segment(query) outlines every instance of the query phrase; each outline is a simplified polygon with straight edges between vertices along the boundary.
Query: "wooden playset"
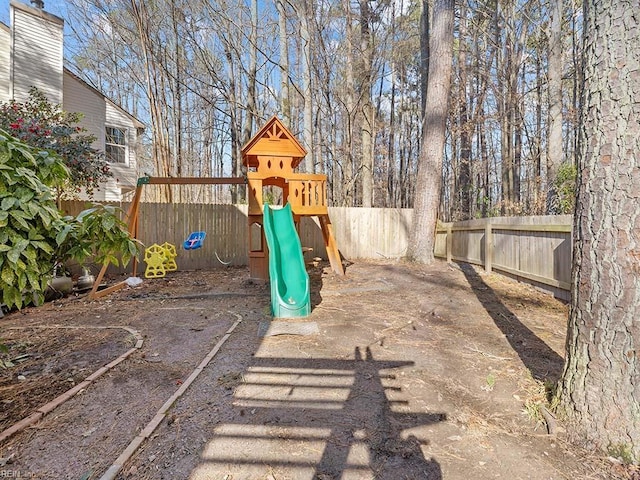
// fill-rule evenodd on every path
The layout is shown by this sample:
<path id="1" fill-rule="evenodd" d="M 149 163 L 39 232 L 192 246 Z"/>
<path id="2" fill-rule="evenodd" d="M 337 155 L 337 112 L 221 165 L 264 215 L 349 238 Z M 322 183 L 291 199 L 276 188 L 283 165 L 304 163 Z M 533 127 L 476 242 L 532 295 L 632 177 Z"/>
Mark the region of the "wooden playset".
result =
<path id="1" fill-rule="evenodd" d="M 326 175 L 294 172 L 306 154 L 305 150 L 292 133 L 274 115 L 242 149 L 242 162 L 248 169 L 246 181 L 243 177 L 220 177 L 210 178 L 188 177 L 140 177 L 135 193 L 127 214 L 128 230 L 132 238 L 137 238 L 140 201 L 144 185 L 193 185 L 248 184 L 249 267 L 251 278 L 269 280 L 269 259 L 263 229 L 264 188 L 276 186 L 282 190 L 283 203 L 289 203 L 298 229 L 301 216 L 318 216 L 329 261 L 334 272 L 344 276 L 344 271 L 328 214 L 326 189 L 327 179 Z M 150 278 L 161 276 L 175 266 L 175 247 L 167 253 L 167 247 L 155 245 L 153 249 L 145 251 L 145 262 L 150 261 L 153 265 L 148 273 Z M 97 291 L 108 266 L 104 264 L 97 278 L 88 298 L 104 296 L 125 286 L 125 281 Z M 206 232 L 193 232 L 185 241 L 185 249 L 199 248 L 205 237 Z M 137 262 L 133 259 L 132 276 L 136 276 Z M 258 232 L 257 239 L 252 236 L 252 231 Z"/>
<path id="2" fill-rule="evenodd" d="M 293 172 L 299 165 L 307 152 L 294 136 L 281 122 L 277 117 L 272 117 L 242 149 L 242 162 L 247 167 L 248 195 L 249 203 L 248 218 L 251 238 L 251 228 L 256 224 L 263 233 L 263 188 L 270 186 L 276 186 L 282 189 L 283 204 L 289 203 L 297 226 L 302 216 L 318 216 L 329 261 L 334 272 L 343 276 L 344 272 L 328 213 L 326 188 L 327 176 L 320 174 L 297 173 Z M 264 233 L 257 245 L 250 245 L 249 256 L 250 275 L 254 278 L 269 279 L 268 250 L 265 245 Z"/>

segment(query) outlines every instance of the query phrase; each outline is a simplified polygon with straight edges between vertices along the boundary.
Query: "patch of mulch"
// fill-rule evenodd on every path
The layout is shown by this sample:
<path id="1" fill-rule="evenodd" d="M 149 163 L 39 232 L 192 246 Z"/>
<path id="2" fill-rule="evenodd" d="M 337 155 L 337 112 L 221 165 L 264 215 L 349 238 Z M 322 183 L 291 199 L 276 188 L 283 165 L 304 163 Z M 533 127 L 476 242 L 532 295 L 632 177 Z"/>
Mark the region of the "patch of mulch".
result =
<path id="1" fill-rule="evenodd" d="M 41 406 L 54 399 L 80 382 L 97 370 L 134 346 L 136 339 L 128 332 L 121 329 L 76 329 L 48 327 L 28 327 L 24 328 L 4 328 L 0 334 L 0 343 L 5 345 L 7 351 L 0 353 L 0 432 L 32 413 Z"/>

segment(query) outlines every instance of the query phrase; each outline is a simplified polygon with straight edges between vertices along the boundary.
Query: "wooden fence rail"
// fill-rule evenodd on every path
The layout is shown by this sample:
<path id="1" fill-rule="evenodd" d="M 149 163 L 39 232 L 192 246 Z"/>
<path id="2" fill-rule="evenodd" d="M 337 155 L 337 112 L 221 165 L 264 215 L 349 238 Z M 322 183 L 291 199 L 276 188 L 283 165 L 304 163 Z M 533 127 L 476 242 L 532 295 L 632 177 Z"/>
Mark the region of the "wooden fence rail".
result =
<path id="1" fill-rule="evenodd" d="M 498 271 L 548 288 L 561 298 L 568 299 L 571 268 L 571 216 L 539 216 L 535 217 L 501 217 L 442 224 L 436 235 L 435 255 L 448 261 L 461 261 L 483 266 L 488 271 Z M 208 269 L 229 265 L 247 265 L 248 259 L 247 205 L 141 203 L 140 217 L 140 240 L 146 245 L 168 242 L 180 247 L 191 231 L 207 231 L 207 237 L 201 249 L 186 251 L 179 248 L 178 267 L 185 270 Z M 339 249 L 344 258 L 351 260 L 363 259 L 400 258 L 405 255 L 410 239 L 412 209 L 397 209 L 328 207 Z M 306 256 L 326 258 L 322 234 L 316 218 L 302 218 L 301 239 L 302 245 L 314 249 Z M 77 214 L 88 205 L 83 202 L 65 202 L 62 209 L 69 214 Z M 122 208 L 125 212 L 129 206 L 123 203 Z"/>
<path id="2" fill-rule="evenodd" d="M 560 298 L 569 299 L 572 260 L 571 246 L 572 218 L 569 214 L 560 216 L 504 217 L 490 218 L 443 224 L 437 231 L 435 253 L 437 257 L 480 265 L 490 272 L 494 270 L 535 284 L 551 291 Z"/>

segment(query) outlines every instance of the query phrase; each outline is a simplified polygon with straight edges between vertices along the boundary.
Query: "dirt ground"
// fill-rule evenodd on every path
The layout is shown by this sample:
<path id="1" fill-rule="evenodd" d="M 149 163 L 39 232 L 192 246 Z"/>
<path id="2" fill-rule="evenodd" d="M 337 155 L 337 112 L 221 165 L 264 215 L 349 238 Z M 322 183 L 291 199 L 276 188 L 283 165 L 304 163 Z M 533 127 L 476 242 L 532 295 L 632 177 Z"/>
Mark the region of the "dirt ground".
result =
<path id="1" fill-rule="evenodd" d="M 285 321 L 270 319 L 268 285 L 251 281 L 246 268 L 230 268 L 207 272 L 175 272 L 89 303 L 85 296 L 70 297 L 0 318 L 0 338 L 11 350 L 0 357 L 14 365 L 0 370 L 0 431 L 4 430 L 135 346 L 134 330 L 143 336 L 143 346 L 33 425 L 0 443 L 0 477 L 56 479 L 100 479 L 135 438 L 145 437 L 115 479 L 217 479 L 224 480 L 345 479 L 589 479 L 632 478 L 635 474 L 606 458 L 565 442 L 561 421 L 554 435 L 549 435 L 540 413 L 546 390 L 561 374 L 567 310 L 564 304 L 527 285 L 469 267 L 439 262 L 427 268 L 395 263 L 356 263 L 349 266 L 345 278 L 332 274 L 327 266 L 311 267 L 313 314 L 308 318 Z M 189 385 L 154 430 L 144 429 L 185 381 Z M 313 327 L 317 325 L 318 333 L 269 335 L 275 328 Z M 226 340 L 214 355 L 207 356 L 221 340 Z M 190 385 L 192 371 L 201 372 Z"/>

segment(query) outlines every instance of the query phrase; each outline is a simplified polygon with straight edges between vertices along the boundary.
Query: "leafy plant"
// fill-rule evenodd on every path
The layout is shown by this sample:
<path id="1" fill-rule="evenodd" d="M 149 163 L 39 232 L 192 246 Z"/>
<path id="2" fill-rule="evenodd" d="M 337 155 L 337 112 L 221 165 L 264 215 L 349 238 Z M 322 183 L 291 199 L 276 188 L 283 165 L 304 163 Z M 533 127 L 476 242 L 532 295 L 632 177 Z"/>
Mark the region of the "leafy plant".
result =
<path id="1" fill-rule="evenodd" d="M 493 373 L 489 373 L 486 378 L 486 385 L 482 385 L 481 389 L 488 392 L 493 391 L 494 388 L 496 383 L 496 377 Z"/>
<path id="2" fill-rule="evenodd" d="M 122 254 L 122 261 L 126 264 L 138 251 L 138 244 L 129 237 L 115 207 L 96 206 L 82 212 L 76 217 L 63 217 L 56 204 L 49 185 L 55 185 L 67 178 L 69 174 L 60 157 L 47 151 L 34 149 L 0 129 L 0 290 L 3 303 L 10 307 L 33 303 L 37 305 L 43 302 L 45 290 L 55 263 L 72 259 L 82 264 L 90 257 L 97 262 L 119 263 L 118 254 Z"/>
<path id="3" fill-rule="evenodd" d="M 69 175 L 58 179 L 56 185 L 49 185 L 55 187 L 59 198 L 74 198 L 84 187 L 89 195 L 104 181 L 112 175 L 102 153 L 92 147 L 92 143 L 96 140 L 95 136 L 86 134 L 86 129 L 77 125 L 83 116 L 78 113 L 71 113 L 63 111 L 60 106 L 51 104 L 43 93 L 34 87 L 30 88 L 28 101 L 21 103 L 13 101 L 0 104 L 0 127 L 21 141 L 38 149 L 52 151 L 60 156 L 69 170 Z"/>
<path id="4" fill-rule="evenodd" d="M 2 293 L 2 303 L 11 306 L 21 307 L 24 302 L 39 304 L 43 301 L 43 293 L 52 268 L 52 259 L 56 244 L 55 237 L 63 227 L 62 217 L 56 206 L 55 201 L 47 184 L 54 184 L 68 175 L 67 170 L 58 156 L 50 154 L 46 151 L 36 151 L 0 130 L 0 289 Z"/>
<path id="5" fill-rule="evenodd" d="M 81 212 L 77 217 L 68 216 L 63 219 L 66 224 L 56 235 L 58 261 L 74 260 L 81 264 L 85 263 L 87 259 L 100 264 L 106 262 L 116 265 L 120 265 L 119 255 L 123 264 L 127 264 L 132 258 L 138 254 L 140 246 L 136 240 L 131 239 L 126 229 L 126 225 L 120 218 L 121 209 L 108 205 L 94 204 L 94 206 Z M 99 243 L 95 239 L 100 239 Z"/>

